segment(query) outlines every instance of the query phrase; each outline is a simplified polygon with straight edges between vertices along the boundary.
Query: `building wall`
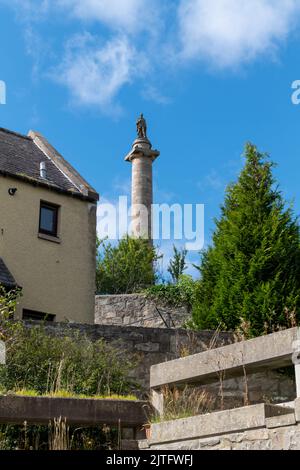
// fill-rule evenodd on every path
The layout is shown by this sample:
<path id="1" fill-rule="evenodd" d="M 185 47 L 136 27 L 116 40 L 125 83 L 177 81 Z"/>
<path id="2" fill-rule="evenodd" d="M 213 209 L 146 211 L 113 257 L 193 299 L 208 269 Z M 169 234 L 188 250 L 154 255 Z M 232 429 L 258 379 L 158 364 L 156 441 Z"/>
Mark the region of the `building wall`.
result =
<path id="1" fill-rule="evenodd" d="M 0 176 L 0 254 L 19 285 L 23 288 L 23 294 L 15 315 L 20 319 L 23 308 L 34 310 L 56 315 L 56 321 L 70 320 L 75 322 L 94 323 L 95 262 L 96 210 L 96 205 L 14 179 Z M 38 238 L 40 200 L 60 205 L 59 218 L 59 230 L 60 244 Z M 16 196 L 9 196 L 8 191 L 11 186 L 17 188 Z"/>
<path id="2" fill-rule="evenodd" d="M 95 324 L 106 325 L 131 326 L 137 326 L 153 328 L 166 328 L 166 324 L 171 327 L 175 327 L 179 328 L 183 326 L 186 321 L 190 318 L 190 314 L 185 307 L 171 308 L 158 305 L 157 307 L 165 321 L 163 321 L 156 308 L 156 303 L 142 294 L 129 294 L 125 295 L 98 295 L 95 299 Z"/>

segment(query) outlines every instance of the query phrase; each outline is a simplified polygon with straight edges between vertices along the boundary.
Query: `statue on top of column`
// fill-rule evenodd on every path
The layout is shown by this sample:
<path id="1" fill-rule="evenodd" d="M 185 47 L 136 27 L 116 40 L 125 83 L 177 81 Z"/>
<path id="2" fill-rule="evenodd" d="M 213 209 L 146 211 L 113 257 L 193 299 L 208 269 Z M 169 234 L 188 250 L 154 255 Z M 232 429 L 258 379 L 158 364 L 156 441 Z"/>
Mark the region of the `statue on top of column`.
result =
<path id="1" fill-rule="evenodd" d="M 137 133 L 139 138 L 143 139 L 147 139 L 147 123 L 142 113 L 141 115 L 136 122 L 137 128 Z"/>

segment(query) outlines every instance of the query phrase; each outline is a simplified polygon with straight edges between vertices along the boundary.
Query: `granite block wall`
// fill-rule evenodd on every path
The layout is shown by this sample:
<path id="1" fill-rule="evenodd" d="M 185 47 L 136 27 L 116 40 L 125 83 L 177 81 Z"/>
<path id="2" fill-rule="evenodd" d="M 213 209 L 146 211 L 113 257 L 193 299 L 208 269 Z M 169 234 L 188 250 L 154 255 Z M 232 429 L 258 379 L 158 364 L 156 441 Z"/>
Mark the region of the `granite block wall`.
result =
<path id="1" fill-rule="evenodd" d="M 123 326 L 130 326 L 154 328 L 159 328 L 174 327 L 179 328 L 190 318 L 190 314 L 185 307 L 170 308 L 159 305 L 142 294 L 130 294 L 126 295 L 100 295 L 95 297 L 95 324 Z"/>

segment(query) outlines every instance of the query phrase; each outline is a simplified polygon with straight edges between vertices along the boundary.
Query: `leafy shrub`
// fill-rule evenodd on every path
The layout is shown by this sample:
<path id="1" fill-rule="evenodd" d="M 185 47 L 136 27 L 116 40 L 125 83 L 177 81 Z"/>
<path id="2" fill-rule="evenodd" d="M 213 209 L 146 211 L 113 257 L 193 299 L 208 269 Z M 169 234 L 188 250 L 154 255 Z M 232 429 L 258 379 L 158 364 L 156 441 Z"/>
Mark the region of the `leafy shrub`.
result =
<path id="1" fill-rule="evenodd" d="M 198 281 L 194 281 L 192 277 L 188 275 L 181 275 L 177 284 L 164 284 L 156 285 L 151 287 L 146 290 L 146 295 L 153 300 L 167 306 L 174 307 L 186 306 L 190 310 L 192 309 L 196 294 Z"/>
<path id="2" fill-rule="evenodd" d="M 93 342 L 88 337 L 77 332 L 69 332 L 67 336 L 57 337 L 47 333 L 44 325 L 33 326 L 29 328 L 20 323 L 10 323 L 8 327 L 6 322 L 7 345 L 7 364 L 0 367 L 0 385 L 3 390 L 10 391 L 24 389 L 29 389 L 42 394 L 52 393 L 61 390 L 74 394 L 96 395 L 125 394 L 132 390 L 134 383 L 127 378 L 134 364 L 120 351 L 100 340 Z"/>
<path id="3" fill-rule="evenodd" d="M 96 275 L 97 291 L 100 294 L 125 294 L 136 293 L 154 284 L 156 280 L 155 269 L 155 264 L 157 260 L 157 256 L 155 248 L 150 244 L 148 240 L 134 238 L 126 236 L 115 246 L 108 242 L 103 241 L 99 243 Z"/>

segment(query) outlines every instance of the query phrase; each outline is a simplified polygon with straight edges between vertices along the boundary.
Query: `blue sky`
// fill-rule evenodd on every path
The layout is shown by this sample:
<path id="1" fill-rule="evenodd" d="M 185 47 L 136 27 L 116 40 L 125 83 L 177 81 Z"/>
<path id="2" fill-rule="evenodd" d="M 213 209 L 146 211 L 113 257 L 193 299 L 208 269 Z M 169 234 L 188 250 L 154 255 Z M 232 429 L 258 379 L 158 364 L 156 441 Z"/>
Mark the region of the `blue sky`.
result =
<path id="1" fill-rule="evenodd" d="M 155 165 L 155 202 L 205 203 L 205 239 L 208 244 L 223 198 L 225 186 L 236 178 L 242 164 L 241 154 L 246 141 L 251 140 L 263 151 L 267 151 L 278 165 L 275 171 L 285 198 L 295 200 L 295 213 L 300 213 L 299 183 L 300 155 L 300 106 L 292 105 L 292 82 L 300 78 L 300 0 L 111 0 L 0 0 L 0 78 L 7 84 L 7 105 L 0 105 L 0 126 L 25 133 L 30 129 L 39 130 L 66 157 L 99 192 L 104 201 L 112 201 L 130 189 L 130 165 L 123 161 L 135 137 L 135 119 L 142 111 L 148 120 L 149 136 L 154 146 L 162 152 Z M 167 263 L 172 243 L 163 243 L 162 248 Z M 190 259 L 196 261 L 199 255 L 193 253 Z"/>

